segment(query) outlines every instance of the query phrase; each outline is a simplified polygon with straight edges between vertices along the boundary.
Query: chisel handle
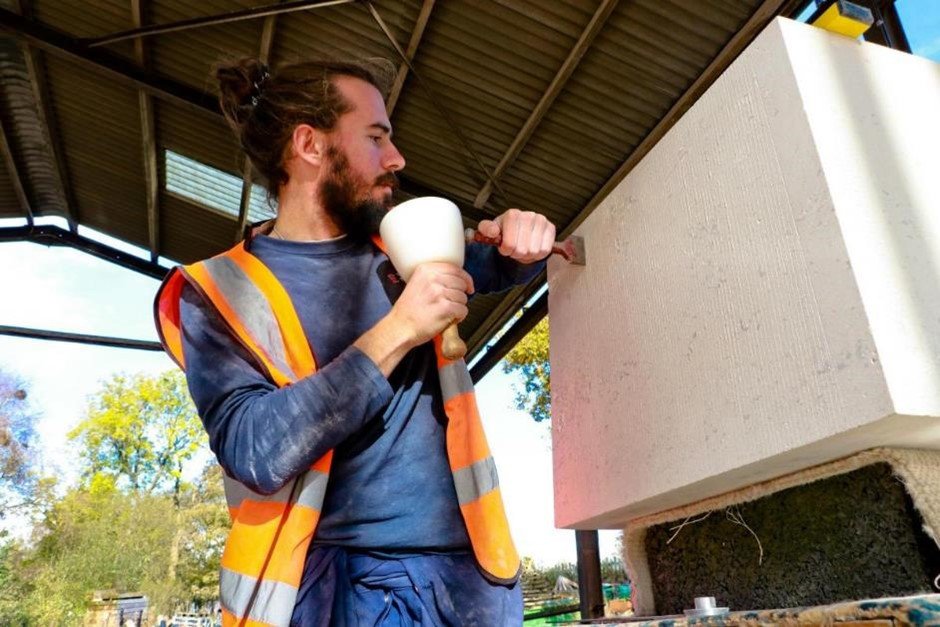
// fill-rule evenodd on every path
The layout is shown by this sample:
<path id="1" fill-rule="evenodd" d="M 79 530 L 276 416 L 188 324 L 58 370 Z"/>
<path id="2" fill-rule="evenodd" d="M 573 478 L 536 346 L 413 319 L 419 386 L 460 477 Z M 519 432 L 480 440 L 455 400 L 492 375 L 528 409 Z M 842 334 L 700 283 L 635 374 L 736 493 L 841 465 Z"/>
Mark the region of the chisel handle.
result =
<path id="1" fill-rule="evenodd" d="M 579 265 L 584 265 L 583 256 L 583 243 L 581 253 L 578 249 L 578 240 L 574 236 L 561 242 L 557 242 L 553 245 L 552 254 L 556 254 L 560 255 L 567 261 Z M 475 242 L 499 247 L 502 241 L 502 237 L 487 237 L 475 229 L 469 228 L 465 230 L 465 239 L 467 243 Z"/>

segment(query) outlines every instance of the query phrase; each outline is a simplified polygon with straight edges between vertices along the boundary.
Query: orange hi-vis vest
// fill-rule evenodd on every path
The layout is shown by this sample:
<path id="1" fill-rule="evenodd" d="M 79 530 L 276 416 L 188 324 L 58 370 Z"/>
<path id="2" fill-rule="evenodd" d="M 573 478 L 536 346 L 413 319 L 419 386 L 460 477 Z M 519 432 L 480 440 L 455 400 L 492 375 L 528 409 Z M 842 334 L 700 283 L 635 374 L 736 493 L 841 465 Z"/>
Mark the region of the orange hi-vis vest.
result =
<path id="1" fill-rule="evenodd" d="M 220 595 L 224 625 L 288 625 L 294 608 L 306 556 L 322 510 L 332 458 L 331 450 L 302 474 L 272 495 L 257 494 L 225 473 L 225 489 L 232 525 L 221 560 Z M 185 370 L 178 303 L 185 283 L 190 283 L 216 309 L 234 337 L 249 351 L 266 377 L 280 388 L 315 373 L 318 366 L 288 293 L 271 271 L 241 243 L 228 251 L 210 259 L 172 270 L 158 291 L 155 303 L 155 318 L 163 347 L 175 362 Z M 434 339 L 440 383 L 447 417 L 446 447 L 459 504 L 478 565 L 489 580 L 509 584 L 517 580 L 522 566 L 510 535 L 501 497 L 496 469 L 484 434 L 469 373 L 464 360 L 450 361 L 441 356 L 441 337 Z M 385 251 L 377 237 L 374 244 Z"/>

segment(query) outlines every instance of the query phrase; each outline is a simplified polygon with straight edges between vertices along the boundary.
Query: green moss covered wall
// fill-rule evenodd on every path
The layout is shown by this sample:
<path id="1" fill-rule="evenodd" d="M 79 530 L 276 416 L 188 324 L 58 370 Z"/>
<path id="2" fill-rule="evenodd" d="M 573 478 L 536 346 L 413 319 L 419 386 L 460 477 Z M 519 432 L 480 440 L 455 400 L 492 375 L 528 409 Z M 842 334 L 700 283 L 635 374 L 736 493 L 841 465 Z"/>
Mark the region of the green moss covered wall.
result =
<path id="1" fill-rule="evenodd" d="M 695 596 L 714 596 L 719 604 L 737 610 L 777 608 L 824 604 L 846 600 L 934 592 L 933 581 L 940 573 L 940 551 L 922 530 L 920 517 L 899 480 L 894 477 L 889 464 L 879 463 L 848 473 L 790 489 L 722 511 L 713 511 L 706 519 L 686 525 L 676 534 L 677 521 L 652 527 L 647 532 L 646 547 L 658 615 L 674 614 L 692 606 Z M 755 534 L 731 519 L 739 517 Z"/>

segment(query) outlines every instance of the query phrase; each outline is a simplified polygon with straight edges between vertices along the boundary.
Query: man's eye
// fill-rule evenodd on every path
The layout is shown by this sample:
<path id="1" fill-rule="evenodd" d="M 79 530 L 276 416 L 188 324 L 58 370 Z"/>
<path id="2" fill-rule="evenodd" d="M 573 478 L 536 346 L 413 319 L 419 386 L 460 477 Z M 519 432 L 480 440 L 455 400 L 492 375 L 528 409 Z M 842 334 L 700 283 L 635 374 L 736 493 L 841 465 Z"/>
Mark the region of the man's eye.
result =
<path id="1" fill-rule="evenodd" d="M 370 138 L 373 142 L 377 144 L 380 143 L 380 142 L 382 138 L 381 136 L 370 136 Z"/>

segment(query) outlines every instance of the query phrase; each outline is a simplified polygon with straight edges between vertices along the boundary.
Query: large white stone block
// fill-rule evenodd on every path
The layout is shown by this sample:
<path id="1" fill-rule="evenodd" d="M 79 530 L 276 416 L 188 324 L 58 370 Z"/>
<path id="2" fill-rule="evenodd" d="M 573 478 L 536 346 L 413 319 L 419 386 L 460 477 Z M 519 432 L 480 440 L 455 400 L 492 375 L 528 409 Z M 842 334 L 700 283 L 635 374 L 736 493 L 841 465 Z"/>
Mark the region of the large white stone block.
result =
<path id="1" fill-rule="evenodd" d="M 779 18 L 770 25 L 577 230 L 587 244 L 588 266 L 580 268 L 553 259 L 549 266 L 556 524 L 563 527 L 620 527 L 634 517 L 687 503 L 875 446 L 940 447 L 940 64 Z"/>

